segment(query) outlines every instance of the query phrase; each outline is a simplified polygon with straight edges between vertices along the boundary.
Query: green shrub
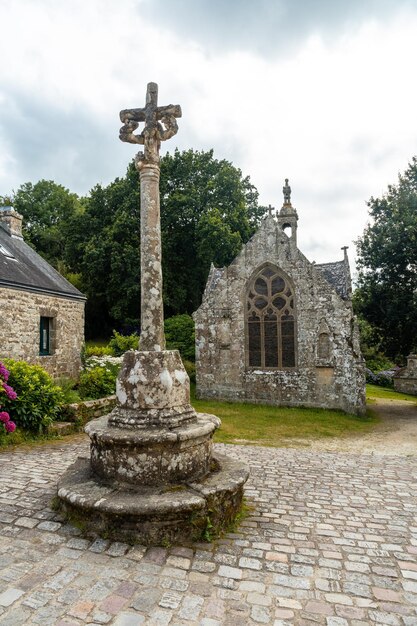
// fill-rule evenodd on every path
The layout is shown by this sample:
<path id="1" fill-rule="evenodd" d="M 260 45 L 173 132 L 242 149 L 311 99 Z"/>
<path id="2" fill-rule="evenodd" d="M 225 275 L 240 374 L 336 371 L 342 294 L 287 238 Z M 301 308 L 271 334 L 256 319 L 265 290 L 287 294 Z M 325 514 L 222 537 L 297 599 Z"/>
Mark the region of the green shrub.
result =
<path id="1" fill-rule="evenodd" d="M 371 348 L 364 351 L 363 354 L 366 362 L 366 366 L 373 372 L 375 373 L 388 370 L 394 367 L 396 365 L 383 354 Z"/>
<path id="2" fill-rule="evenodd" d="M 79 395 L 83 399 L 87 398 L 96 399 L 111 395 L 115 393 L 115 385 L 117 376 L 118 368 L 107 367 L 99 365 L 87 370 L 85 370 L 81 373 L 78 388 Z"/>
<path id="3" fill-rule="evenodd" d="M 195 341 L 194 322 L 191 316 L 187 314 L 182 314 L 170 318 L 165 321 L 165 333 L 167 348 L 169 350 L 178 349 L 183 359 L 190 361 L 195 361 Z"/>
<path id="4" fill-rule="evenodd" d="M 77 380 L 70 378 L 66 377 L 62 377 L 55 382 L 61 388 L 63 396 L 63 400 L 64 404 L 68 404 L 80 401 L 79 395 L 76 389 L 77 385 Z"/>
<path id="5" fill-rule="evenodd" d="M 57 417 L 63 403 L 63 392 L 54 382 L 49 374 L 40 365 L 31 365 L 23 361 L 15 361 L 6 358 L 4 362 L 10 373 L 8 384 L 17 392 L 17 399 L 13 401 L 8 400 L 4 401 L 4 409 L 9 412 L 10 416 L 18 427 L 28 431 L 40 433 L 46 429 Z"/>
<path id="6" fill-rule="evenodd" d="M 183 364 L 186 370 L 190 380 L 190 382 L 195 383 L 196 381 L 196 372 L 195 363 L 192 362 L 187 360 L 183 360 Z"/>
<path id="7" fill-rule="evenodd" d="M 131 350 L 138 350 L 139 344 L 139 336 L 135 333 L 131 335 L 123 335 L 114 330 L 113 331 L 113 336 L 110 340 L 107 347 L 111 349 L 114 356 L 119 356 L 123 355 L 126 351 Z"/>
<path id="8" fill-rule="evenodd" d="M 108 346 L 88 345 L 85 349 L 85 354 L 86 358 L 93 356 L 116 356 L 112 347 Z"/>

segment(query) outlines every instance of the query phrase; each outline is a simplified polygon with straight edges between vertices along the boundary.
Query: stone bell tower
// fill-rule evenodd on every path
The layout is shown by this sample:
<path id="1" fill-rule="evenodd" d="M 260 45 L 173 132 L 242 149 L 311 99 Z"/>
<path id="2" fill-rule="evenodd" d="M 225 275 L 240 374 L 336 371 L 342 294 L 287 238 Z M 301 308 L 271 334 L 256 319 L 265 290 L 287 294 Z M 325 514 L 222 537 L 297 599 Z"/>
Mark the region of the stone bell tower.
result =
<path id="1" fill-rule="evenodd" d="M 285 184 L 283 188 L 284 201 L 281 209 L 277 213 L 277 222 L 280 227 L 289 237 L 295 246 L 297 245 L 297 230 L 298 216 L 297 212 L 291 203 L 291 188 L 288 183 L 288 179 L 285 179 Z M 290 232 L 287 230 L 290 229 Z"/>

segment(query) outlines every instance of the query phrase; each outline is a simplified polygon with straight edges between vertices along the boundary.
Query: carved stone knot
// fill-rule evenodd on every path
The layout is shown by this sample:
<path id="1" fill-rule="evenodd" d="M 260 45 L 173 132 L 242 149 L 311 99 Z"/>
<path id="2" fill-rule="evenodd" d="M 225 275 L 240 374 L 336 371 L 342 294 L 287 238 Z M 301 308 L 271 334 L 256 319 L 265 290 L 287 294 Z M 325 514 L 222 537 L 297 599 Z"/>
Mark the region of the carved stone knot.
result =
<path id="1" fill-rule="evenodd" d="M 158 87 L 155 83 L 149 83 L 147 89 L 146 103 L 145 108 L 124 110 L 120 112 L 120 118 L 123 123 L 119 133 L 119 138 L 123 141 L 136 144 L 144 145 L 144 153 L 140 152 L 135 159 L 136 166 L 139 170 L 145 163 L 159 165 L 159 153 L 161 142 L 169 139 L 177 133 L 178 129 L 176 118 L 182 115 L 180 105 L 171 105 L 160 107 L 157 106 Z M 135 134 L 134 131 L 139 127 L 139 122 L 145 122 L 142 132 Z"/>

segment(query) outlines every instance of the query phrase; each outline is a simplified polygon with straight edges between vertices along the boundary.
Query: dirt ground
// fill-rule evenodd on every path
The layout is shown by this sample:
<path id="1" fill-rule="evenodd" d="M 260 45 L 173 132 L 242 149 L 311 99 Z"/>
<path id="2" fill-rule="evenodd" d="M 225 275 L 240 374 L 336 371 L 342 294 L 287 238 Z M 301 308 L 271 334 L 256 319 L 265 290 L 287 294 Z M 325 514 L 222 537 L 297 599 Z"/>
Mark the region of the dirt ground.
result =
<path id="1" fill-rule="evenodd" d="M 381 420 L 380 424 L 370 433 L 352 436 L 344 438 L 311 440 L 306 445 L 306 441 L 292 441 L 290 445 L 301 445 L 317 451 L 337 451 L 351 453 L 358 453 L 384 455 L 417 456 L 417 403 L 408 401 L 376 399 L 368 407 L 379 416 Z"/>

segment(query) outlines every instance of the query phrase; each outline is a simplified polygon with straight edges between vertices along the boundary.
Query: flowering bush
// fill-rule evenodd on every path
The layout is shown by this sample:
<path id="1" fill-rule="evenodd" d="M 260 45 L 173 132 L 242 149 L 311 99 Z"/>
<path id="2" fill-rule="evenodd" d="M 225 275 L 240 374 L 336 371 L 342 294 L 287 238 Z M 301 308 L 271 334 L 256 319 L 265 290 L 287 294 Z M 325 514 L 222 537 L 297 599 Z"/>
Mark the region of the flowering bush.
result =
<path id="1" fill-rule="evenodd" d="M 48 373 L 38 365 L 31 365 L 23 361 L 16 361 L 6 358 L 4 362 L 9 372 L 9 381 L 17 392 L 17 399 L 14 391 L 7 384 L 4 388 L 5 398 L 0 404 L 6 411 L 10 413 L 19 428 L 36 433 L 42 432 L 57 418 L 63 402 L 63 392 L 54 382 Z"/>
<path id="2" fill-rule="evenodd" d="M 7 384 L 9 377 L 9 372 L 2 362 L 0 362 L 0 409 L 2 408 L 3 403 L 2 398 L 6 398 L 10 401 L 16 400 L 17 395 L 13 388 Z M 8 433 L 14 432 L 16 428 L 16 424 L 10 419 L 10 414 L 6 411 L 0 410 L 0 417 L 0 422 Z"/>
<path id="3" fill-rule="evenodd" d="M 84 368 L 80 375 L 77 390 L 82 400 L 96 399 L 115 394 L 116 380 L 123 360 L 122 356 L 118 357 L 106 355 L 100 356 L 95 355 L 85 359 Z"/>

